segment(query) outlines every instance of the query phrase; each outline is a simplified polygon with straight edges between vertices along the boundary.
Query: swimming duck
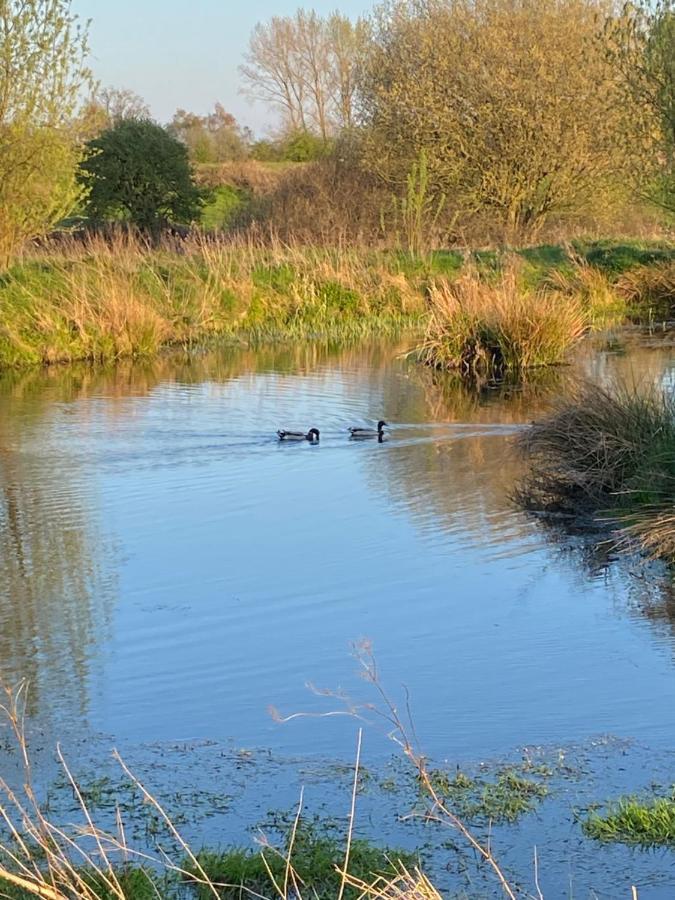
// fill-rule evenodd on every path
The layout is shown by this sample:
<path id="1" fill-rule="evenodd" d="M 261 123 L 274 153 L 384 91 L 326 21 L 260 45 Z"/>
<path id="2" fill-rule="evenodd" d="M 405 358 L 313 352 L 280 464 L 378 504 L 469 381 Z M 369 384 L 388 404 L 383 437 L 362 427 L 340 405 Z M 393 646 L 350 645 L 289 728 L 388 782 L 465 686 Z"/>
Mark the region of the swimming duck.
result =
<path id="1" fill-rule="evenodd" d="M 383 428 L 388 426 L 384 420 L 380 420 L 377 425 L 377 429 L 358 427 L 350 427 L 349 430 L 351 437 L 356 439 L 377 438 L 381 440 L 384 432 Z"/>
<path id="2" fill-rule="evenodd" d="M 320 431 L 316 428 L 311 428 L 307 433 L 284 430 L 278 430 L 277 434 L 280 441 L 308 441 L 311 443 L 317 443 L 320 438 Z"/>

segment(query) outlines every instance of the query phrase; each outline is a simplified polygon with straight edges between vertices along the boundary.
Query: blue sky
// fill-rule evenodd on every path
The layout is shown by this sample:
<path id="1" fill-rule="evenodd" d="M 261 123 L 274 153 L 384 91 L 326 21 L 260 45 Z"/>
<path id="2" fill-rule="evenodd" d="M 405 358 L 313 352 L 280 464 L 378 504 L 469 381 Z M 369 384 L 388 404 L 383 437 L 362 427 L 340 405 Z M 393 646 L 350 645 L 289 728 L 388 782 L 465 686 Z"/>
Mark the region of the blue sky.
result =
<path id="1" fill-rule="evenodd" d="M 131 88 L 144 98 L 159 121 L 168 122 L 177 106 L 203 114 L 218 100 L 242 122 L 262 134 L 270 116 L 262 106 L 252 104 L 239 93 L 238 66 L 246 49 L 250 33 L 255 24 L 277 15 L 292 14 L 299 5 L 310 7 L 323 14 L 336 10 L 354 18 L 371 8 L 371 0 L 311 0 L 303 4 L 301 0 L 153 0 L 72 0 L 72 10 L 84 19 L 91 18 L 90 41 L 92 49 L 91 67 L 102 85 Z"/>

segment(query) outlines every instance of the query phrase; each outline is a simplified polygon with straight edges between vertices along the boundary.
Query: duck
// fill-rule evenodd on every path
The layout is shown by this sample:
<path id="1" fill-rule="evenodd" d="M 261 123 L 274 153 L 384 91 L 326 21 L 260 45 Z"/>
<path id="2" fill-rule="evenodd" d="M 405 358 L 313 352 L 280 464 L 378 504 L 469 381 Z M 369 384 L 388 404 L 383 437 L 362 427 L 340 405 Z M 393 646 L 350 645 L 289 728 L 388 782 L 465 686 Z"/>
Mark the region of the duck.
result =
<path id="1" fill-rule="evenodd" d="M 313 427 L 307 433 L 285 430 L 278 430 L 277 433 L 279 441 L 308 441 L 311 443 L 318 443 L 320 438 L 320 433 L 317 428 Z"/>
<path id="2" fill-rule="evenodd" d="M 358 427 L 350 427 L 349 431 L 352 438 L 357 439 L 377 438 L 382 441 L 384 427 L 388 427 L 388 423 L 381 419 L 377 424 L 377 429 Z"/>

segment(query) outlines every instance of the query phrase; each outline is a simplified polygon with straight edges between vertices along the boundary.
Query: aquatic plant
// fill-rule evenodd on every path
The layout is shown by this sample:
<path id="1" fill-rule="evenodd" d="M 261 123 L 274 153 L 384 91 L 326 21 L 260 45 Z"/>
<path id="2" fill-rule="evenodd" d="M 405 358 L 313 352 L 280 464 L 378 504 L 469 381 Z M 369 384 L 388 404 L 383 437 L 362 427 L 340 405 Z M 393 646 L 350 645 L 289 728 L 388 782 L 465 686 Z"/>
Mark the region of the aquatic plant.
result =
<path id="1" fill-rule="evenodd" d="M 610 805 L 604 813 L 593 812 L 583 823 L 583 830 L 589 836 L 602 841 L 636 844 L 644 847 L 663 846 L 675 846 L 675 785 L 671 796 L 642 799 L 634 797 L 625 797 Z"/>
<path id="2" fill-rule="evenodd" d="M 465 373 L 490 372 L 509 372 L 561 363 L 567 351 L 583 336 L 589 325 L 589 319 L 579 299 L 546 289 L 528 290 L 523 287 L 517 265 L 511 263 L 492 280 L 485 280 L 471 268 L 454 281 L 441 280 L 432 285 L 429 292 L 430 318 L 424 340 L 417 352 L 423 363 L 442 369 L 457 369 Z"/>

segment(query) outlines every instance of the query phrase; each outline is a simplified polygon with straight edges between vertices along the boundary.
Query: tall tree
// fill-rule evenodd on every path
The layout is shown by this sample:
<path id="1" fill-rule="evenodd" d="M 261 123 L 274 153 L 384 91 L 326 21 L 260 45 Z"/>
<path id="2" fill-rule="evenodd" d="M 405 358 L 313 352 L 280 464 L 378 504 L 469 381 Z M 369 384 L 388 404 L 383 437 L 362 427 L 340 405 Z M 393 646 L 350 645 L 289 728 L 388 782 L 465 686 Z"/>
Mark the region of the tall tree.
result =
<path id="1" fill-rule="evenodd" d="M 275 17 L 266 23 L 259 23 L 253 31 L 245 64 L 240 67 L 245 92 L 251 97 L 267 103 L 281 112 L 284 127 L 290 131 L 313 131 L 325 140 L 341 129 L 352 125 L 355 82 L 354 74 L 358 51 L 366 31 L 364 22 L 353 23 L 339 12 L 322 19 L 316 12 L 299 9 L 293 17 Z"/>
<path id="2" fill-rule="evenodd" d="M 640 135 L 643 146 L 643 154 L 636 172 L 638 186 L 642 196 L 675 213 L 675 3 L 671 0 L 637 0 L 625 4 L 620 14 L 611 16 L 607 21 L 606 34 L 608 38 L 609 56 L 617 71 L 628 102 L 639 111 Z"/>
<path id="3" fill-rule="evenodd" d="M 75 178 L 79 152 L 69 128 L 81 91 L 90 81 L 90 74 L 84 63 L 87 50 L 87 30 L 71 12 L 70 0 L 0 0 L 0 266 L 6 265 L 19 245 L 27 239 L 45 232 L 71 209 L 79 193 Z"/>
<path id="4" fill-rule="evenodd" d="M 210 163 L 240 160 L 247 156 L 249 147 L 253 136 L 249 130 L 240 126 L 234 116 L 227 112 L 220 103 L 216 103 L 212 112 L 204 117 L 178 108 L 166 130 L 187 146 L 191 159 L 198 163 Z"/>

